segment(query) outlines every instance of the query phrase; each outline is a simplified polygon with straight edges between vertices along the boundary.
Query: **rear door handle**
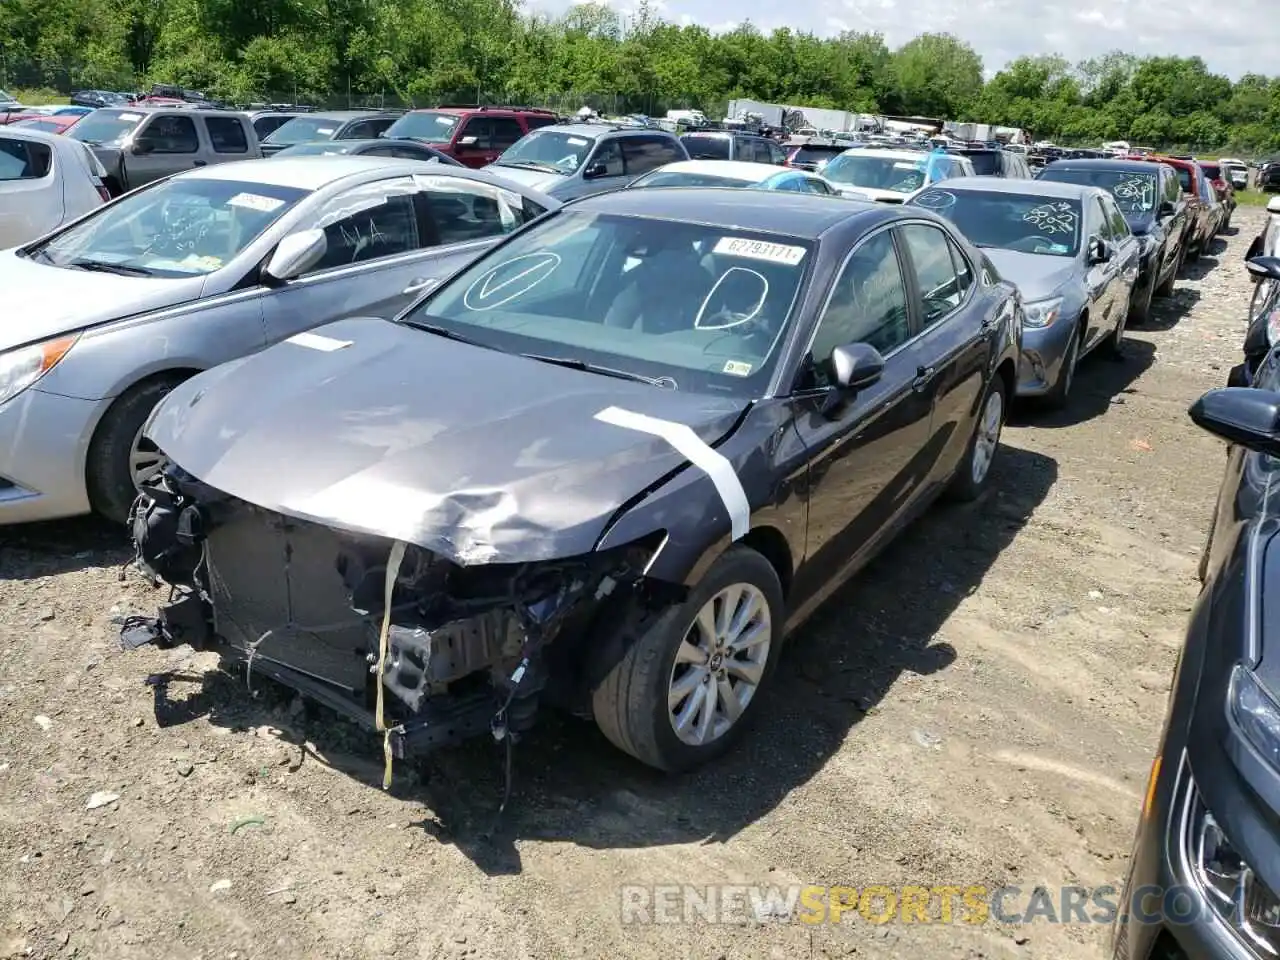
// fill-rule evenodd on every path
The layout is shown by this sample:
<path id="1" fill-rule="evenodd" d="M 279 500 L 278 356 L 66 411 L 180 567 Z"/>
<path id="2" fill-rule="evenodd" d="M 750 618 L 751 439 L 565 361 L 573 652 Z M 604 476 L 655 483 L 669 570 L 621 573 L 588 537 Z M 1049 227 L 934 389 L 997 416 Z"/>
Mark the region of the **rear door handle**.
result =
<path id="1" fill-rule="evenodd" d="M 207 165 L 207 161 L 201 160 L 193 160 L 193 166 L 198 167 L 202 167 Z"/>
<path id="2" fill-rule="evenodd" d="M 912 382 L 912 388 L 917 391 L 922 391 L 931 383 L 936 373 L 936 369 L 931 366 L 919 366 L 915 377 Z"/>
<path id="3" fill-rule="evenodd" d="M 415 278 L 402 290 L 402 295 L 412 295 L 420 292 L 436 284 L 436 278 Z"/>

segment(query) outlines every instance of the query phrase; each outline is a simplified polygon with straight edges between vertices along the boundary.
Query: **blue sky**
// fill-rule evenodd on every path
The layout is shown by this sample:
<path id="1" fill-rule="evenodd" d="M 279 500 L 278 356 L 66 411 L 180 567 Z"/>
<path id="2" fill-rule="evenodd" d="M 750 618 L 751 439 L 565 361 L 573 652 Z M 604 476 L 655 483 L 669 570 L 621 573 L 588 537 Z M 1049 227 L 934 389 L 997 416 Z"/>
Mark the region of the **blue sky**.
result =
<path id="1" fill-rule="evenodd" d="M 668 21 L 704 24 L 714 30 L 727 29 L 748 18 L 766 32 L 781 25 L 829 36 L 845 29 L 883 33 L 892 48 L 923 32 L 950 32 L 969 42 L 983 57 L 989 75 L 1016 56 L 1059 52 L 1074 62 L 1118 48 L 1142 55 L 1201 55 L 1213 71 L 1235 78 L 1250 71 L 1280 76 L 1280 3 L 1275 0 L 1230 0 L 1211 2 L 1188 0 L 890 0 L 807 0 L 801 3 L 784 3 L 774 0 L 651 0 L 651 7 Z M 570 6 L 570 0 L 526 0 L 526 9 L 558 13 Z M 634 0 L 610 0 L 613 7 L 623 13 L 634 7 Z"/>

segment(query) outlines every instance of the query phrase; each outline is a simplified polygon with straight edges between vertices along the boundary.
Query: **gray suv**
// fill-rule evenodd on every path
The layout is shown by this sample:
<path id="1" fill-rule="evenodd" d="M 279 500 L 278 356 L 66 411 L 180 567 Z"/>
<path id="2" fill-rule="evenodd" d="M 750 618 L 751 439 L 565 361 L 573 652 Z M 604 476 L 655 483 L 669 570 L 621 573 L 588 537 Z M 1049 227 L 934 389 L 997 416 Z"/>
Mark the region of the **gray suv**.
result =
<path id="1" fill-rule="evenodd" d="M 660 130 L 630 128 L 590 122 L 549 125 L 532 131 L 510 147 L 492 164 L 485 168 L 490 173 L 565 201 L 625 186 L 640 175 L 669 163 L 689 159 L 686 149 L 674 135 Z"/>
<path id="2" fill-rule="evenodd" d="M 700 131 L 681 135 L 681 140 L 692 159 L 730 160 L 781 165 L 786 163 L 787 154 L 781 145 L 767 137 L 728 131 Z"/>

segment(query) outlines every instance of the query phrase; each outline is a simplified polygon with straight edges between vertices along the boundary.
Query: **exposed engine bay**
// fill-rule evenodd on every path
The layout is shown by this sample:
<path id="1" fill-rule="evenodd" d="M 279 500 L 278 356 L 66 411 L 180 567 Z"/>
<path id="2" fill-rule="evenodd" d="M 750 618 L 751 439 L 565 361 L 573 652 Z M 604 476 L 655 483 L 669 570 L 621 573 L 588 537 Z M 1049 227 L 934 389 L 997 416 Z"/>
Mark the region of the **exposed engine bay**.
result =
<path id="1" fill-rule="evenodd" d="M 171 467 L 136 500 L 131 519 L 137 567 L 152 580 L 171 586 L 170 598 L 154 618 L 130 617 L 122 624 L 121 641 L 128 650 L 148 644 L 220 649 L 246 662 L 250 685 L 255 674 L 264 674 L 384 734 L 388 787 L 392 757 L 403 758 L 487 732 L 508 743 L 530 728 L 550 685 L 568 699 L 591 682 L 593 654 L 618 635 L 618 626 L 675 600 L 668 585 L 647 582 L 643 574 L 657 544 L 643 543 L 561 560 L 464 566 L 417 546 L 294 518 L 233 498 Z"/>

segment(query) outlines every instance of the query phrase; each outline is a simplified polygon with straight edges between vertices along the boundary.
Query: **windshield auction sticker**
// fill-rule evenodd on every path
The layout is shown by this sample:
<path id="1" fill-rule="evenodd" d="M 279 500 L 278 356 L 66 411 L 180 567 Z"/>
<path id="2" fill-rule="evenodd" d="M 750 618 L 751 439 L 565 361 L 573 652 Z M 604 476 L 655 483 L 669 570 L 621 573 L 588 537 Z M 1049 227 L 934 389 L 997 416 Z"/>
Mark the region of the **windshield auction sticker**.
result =
<path id="1" fill-rule="evenodd" d="M 719 240 L 714 248 L 714 253 L 748 258 L 792 266 L 798 265 L 802 260 L 806 252 L 804 247 L 771 243 L 738 237 L 724 237 Z"/>

